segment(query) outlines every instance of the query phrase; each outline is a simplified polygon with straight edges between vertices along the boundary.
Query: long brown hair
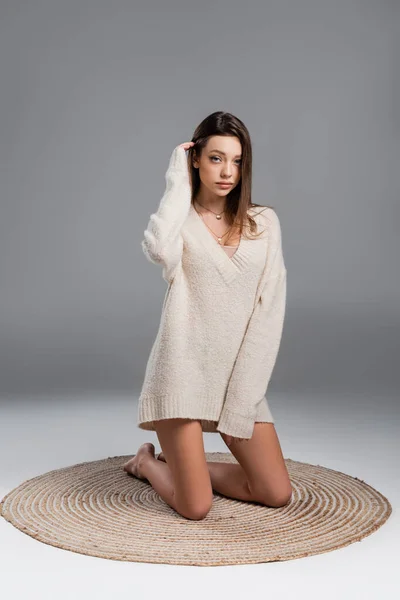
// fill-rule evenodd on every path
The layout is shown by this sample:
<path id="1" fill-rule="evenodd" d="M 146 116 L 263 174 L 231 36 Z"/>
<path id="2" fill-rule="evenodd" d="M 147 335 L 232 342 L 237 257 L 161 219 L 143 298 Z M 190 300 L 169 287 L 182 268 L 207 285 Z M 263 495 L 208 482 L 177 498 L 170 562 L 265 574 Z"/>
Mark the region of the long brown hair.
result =
<path id="1" fill-rule="evenodd" d="M 206 145 L 209 138 L 213 136 L 234 136 L 238 138 L 242 146 L 241 175 L 238 185 L 227 195 L 225 216 L 229 226 L 238 228 L 240 235 L 248 228 L 252 237 L 258 237 L 263 231 L 257 234 L 257 223 L 248 212 L 249 208 L 264 206 L 259 204 L 252 203 L 251 199 L 252 177 L 252 148 L 250 135 L 248 129 L 240 119 L 230 113 L 222 111 L 218 111 L 209 115 L 197 126 L 192 137 L 191 141 L 196 143 L 188 151 L 188 161 L 192 190 L 192 200 L 196 197 L 200 184 L 199 170 L 193 167 L 192 160 L 195 155 L 199 159 L 203 149 Z"/>

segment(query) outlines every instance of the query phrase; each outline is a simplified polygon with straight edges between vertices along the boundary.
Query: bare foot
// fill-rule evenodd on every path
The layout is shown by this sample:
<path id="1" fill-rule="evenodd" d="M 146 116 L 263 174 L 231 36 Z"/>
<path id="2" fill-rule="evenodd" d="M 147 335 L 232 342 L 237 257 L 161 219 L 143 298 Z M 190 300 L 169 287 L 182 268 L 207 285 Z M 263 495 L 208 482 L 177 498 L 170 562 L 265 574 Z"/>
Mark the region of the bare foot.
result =
<path id="1" fill-rule="evenodd" d="M 164 455 L 162 451 L 158 454 L 157 459 L 162 461 L 166 463 L 166 460 Z"/>
<path id="2" fill-rule="evenodd" d="M 140 479 L 147 480 L 142 474 L 143 461 L 147 459 L 149 455 L 155 458 L 155 449 L 154 444 L 150 443 L 143 443 L 140 447 L 135 455 L 127 462 L 123 465 L 123 469 L 130 474 Z"/>

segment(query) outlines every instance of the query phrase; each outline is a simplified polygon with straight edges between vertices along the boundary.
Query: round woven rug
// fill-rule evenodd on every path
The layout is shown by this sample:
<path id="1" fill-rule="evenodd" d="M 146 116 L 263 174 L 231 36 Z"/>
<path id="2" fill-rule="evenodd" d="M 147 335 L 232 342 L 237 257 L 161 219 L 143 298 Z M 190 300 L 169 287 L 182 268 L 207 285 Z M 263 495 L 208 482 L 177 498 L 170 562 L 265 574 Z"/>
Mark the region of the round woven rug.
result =
<path id="1" fill-rule="evenodd" d="M 131 456 L 118 456 L 91 462 L 86 462 L 46 473 L 26 481 L 6 495 L 0 503 L 1 515 L 18 529 L 44 543 L 79 553 L 114 560 L 201 566 L 234 565 L 288 560 L 328 552 L 360 540 L 372 533 L 385 523 L 392 511 L 389 501 L 379 492 L 360 479 L 321 466 L 285 459 L 293 489 L 292 500 L 285 507 L 271 508 L 259 504 L 234 500 L 215 493 L 212 509 L 203 520 L 192 520 L 184 518 L 166 504 L 147 482 L 123 472 L 123 465 Z M 237 462 L 230 453 L 205 453 L 208 461 Z"/>

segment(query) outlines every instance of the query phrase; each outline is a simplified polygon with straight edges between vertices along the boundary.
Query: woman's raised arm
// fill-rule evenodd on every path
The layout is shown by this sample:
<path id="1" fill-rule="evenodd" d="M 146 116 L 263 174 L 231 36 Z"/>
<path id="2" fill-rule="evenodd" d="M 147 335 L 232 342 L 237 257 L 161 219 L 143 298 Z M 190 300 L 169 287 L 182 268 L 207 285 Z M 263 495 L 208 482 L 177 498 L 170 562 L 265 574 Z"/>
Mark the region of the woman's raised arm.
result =
<path id="1" fill-rule="evenodd" d="M 191 203 L 191 188 L 186 151 L 194 142 L 187 142 L 179 145 L 173 150 L 165 176 L 166 184 L 166 189 L 156 212 L 151 215 L 141 243 L 143 251 L 148 260 L 156 264 L 161 264 L 163 268 L 163 277 L 167 282 L 171 282 L 182 257 L 183 243 L 181 232 L 182 227 L 188 215 Z"/>

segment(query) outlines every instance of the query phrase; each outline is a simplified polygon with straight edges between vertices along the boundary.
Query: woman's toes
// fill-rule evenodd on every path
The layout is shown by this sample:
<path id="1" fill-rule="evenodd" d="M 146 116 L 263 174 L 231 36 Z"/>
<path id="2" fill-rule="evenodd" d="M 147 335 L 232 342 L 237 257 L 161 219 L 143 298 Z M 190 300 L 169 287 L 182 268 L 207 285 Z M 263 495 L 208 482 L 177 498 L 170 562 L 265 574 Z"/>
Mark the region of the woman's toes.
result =
<path id="1" fill-rule="evenodd" d="M 132 470 L 133 471 L 135 469 L 136 455 L 133 457 L 123 465 L 123 469 L 127 472 L 133 474 Z"/>
<path id="2" fill-rule="evenodd" d="M 128 461 L 123 465 L 123 469 L 127 472 L 131 474 L 140 479 L 145 479 L 142 474 L 141 471 L 143 465 L 143 461 L 150 455 L 155 459 L 155 449 L 154 444 L 150 443 L 144 443 L 139 447 L 137 454 Z"/>

